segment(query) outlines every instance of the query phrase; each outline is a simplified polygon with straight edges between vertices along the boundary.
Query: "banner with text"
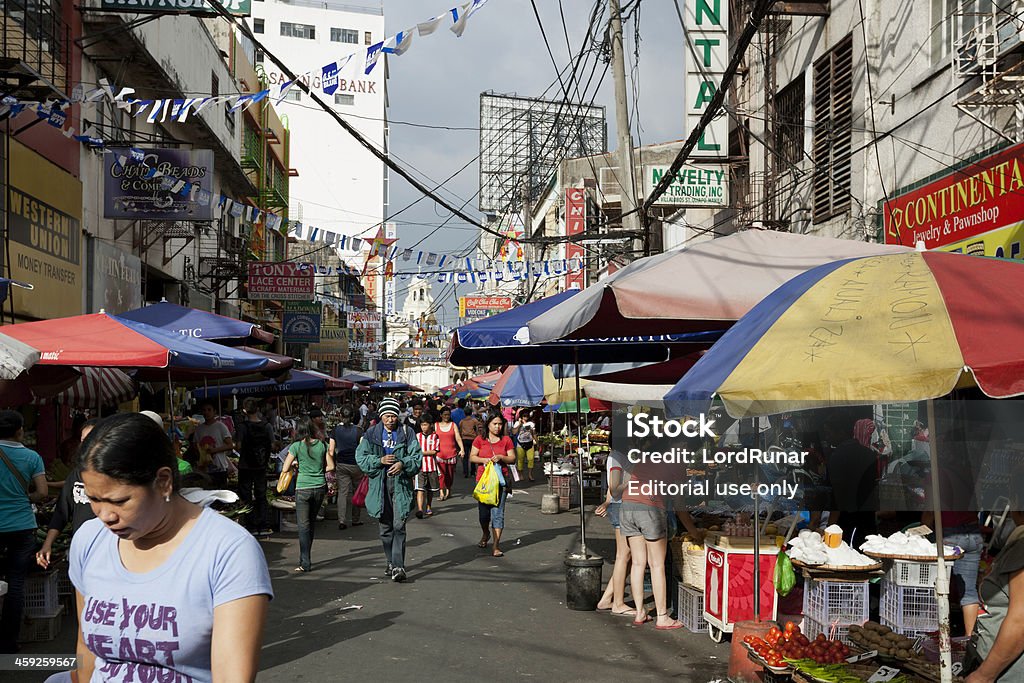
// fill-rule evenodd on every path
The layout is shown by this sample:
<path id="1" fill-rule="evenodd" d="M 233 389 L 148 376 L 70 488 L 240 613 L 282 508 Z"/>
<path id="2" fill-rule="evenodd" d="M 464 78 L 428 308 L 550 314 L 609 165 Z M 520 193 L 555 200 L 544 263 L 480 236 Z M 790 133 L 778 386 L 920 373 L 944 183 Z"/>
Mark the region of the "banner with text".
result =
<path id="1" fill-rule="evenodd" d="M 317 303 L 294 301 L 286 301 L 284 308 L 282 326 L 282 335 L 284 343 L 310 343 L 314 344 L 320 341 L 322 317 L 322 304 Z"/>
<path id="2" fill-rule="evenodd" d="M 672 180 L 666 191 L 661 195 L 655 204 L 684 207 L 723 207 L 728 205 L 729 199 L 728 187 L 729 183 L 728 167 L 724 165 L 687 165 L 682 167 Z M 649 197 L 668 170 L 669 166 L 650 165 L 644 167 L 644 196 Z"/>
<path id="3" fill-rule="evenodd" d="M 248 267 L 248 298 L 252 300 L 276 300 L 313 301 L 315 281 L 312 269 L 290 262 L 251 262 Z"/>
<path id="4" fill-rule="evenodd" d="M 926 248 L 988 256 L 1021 258 L 1021 228 L 1024 221 L 1024 203 L 1019 200 L 1024 187 L 1024 144 L 1011 147 L 969 164 L 953 169 L 938 179 L 895 197 L 883 205 L 884 242 L 914 247 L 918 241 L 924 242 Z"/>

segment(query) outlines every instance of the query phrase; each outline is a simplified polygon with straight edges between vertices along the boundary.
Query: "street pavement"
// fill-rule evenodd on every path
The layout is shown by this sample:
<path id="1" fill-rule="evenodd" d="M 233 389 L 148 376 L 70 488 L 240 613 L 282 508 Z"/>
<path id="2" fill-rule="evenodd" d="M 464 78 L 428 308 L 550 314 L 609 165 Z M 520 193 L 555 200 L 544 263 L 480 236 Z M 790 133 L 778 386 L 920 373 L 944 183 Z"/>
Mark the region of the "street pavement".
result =
<path id="1" fill-rule="evenodd" d="M 432 676 L 447 681 L 511 680 L 582 681 L 675 679 L 702 683 L 726 677 L 729 645 L 715 645 L 706 634 L 655 631 L 652 623 L 634 629 L 630 619 L 604 613 L 571 611 L 565 607 L 565 573 L 562 561 L 567 550 L 579 548 L 579 512 L 541 515 L 540 504 L 547 483 L 539 481 L 518 491 L 507 506 L 502 559 L 476 547 L 480 534 L 470 481 L 459 477 L 452 498 L 435 506 L 435 516 L 422 520 L 409 518 L 407 560 L 409 581 L 399 585 L 383 578 L 385 563 L 374 520 L 342 531 L 329 519 L 319 523 L 312 553 L 313 572 L 293 574 L 298 558 L 296 534 L 276 534 L 261 542 L 267 556 L 276 595 L 269 608 L 259 681 L 331 681 L 357 676 L 363 680 L 418 681 Z M 607 559 L 603 575 L 610 576 L 614 544 L 607 520 L 588 515 L 588 545 Z M 74 628 L 67 626 L 58 641 L 24 646 L 24 653 L 65 653 L 73 651 Z M 17 673 L 11 683 L 42 679 Z"/>

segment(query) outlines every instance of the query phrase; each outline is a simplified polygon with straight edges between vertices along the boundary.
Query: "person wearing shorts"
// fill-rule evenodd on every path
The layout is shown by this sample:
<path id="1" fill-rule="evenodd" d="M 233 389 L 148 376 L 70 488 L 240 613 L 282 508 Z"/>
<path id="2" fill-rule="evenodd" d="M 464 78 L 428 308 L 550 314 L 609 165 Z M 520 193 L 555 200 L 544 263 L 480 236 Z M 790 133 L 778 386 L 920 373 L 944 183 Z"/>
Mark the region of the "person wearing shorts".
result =
<path id="1" fill-rule="evenodd" d="M 606 461 L 606 481 L 607 485 L 605 501 L 595 509 L 595 515 L 607 516 L 615 532 L 616 551 L 612 575 L 602 597 L 597 606 L 598 611 L 611 611 L 614 615 L 636 617 L 636 612 L 625 603 L 625 584 L 630 562 L 630 552 L 628 542 L 620 531 L 621 497 L 624 487 L 624 472 L 621 462 L 622 455 L 612 450 Z"/>
<path id="2" fill-rule="evenodd" d="M 660 497 L 644 496 L 641 492 L 644 484 L 652 482 L 658 477 L 658 471 L 652 465 L 646 463 L 633 466 L 627 477 L 627 483 L 622 494 L 619 532 L 626 538 L 631 555 L 632 566 L 630 574 L 631 590 L 637 608 L 633 626 L 640 627 L 650 620 L 644 604 L 644 583 L 645 569 L 650 568 L 652 589 L 656 609 L 655 626 L 656 630 L 673 630 L 682 628 L 682 624 L 671 617 L 667 599 L 667 581 L 665 567 L 667 548 L 667 514 L 664 500 Z M 636 484 L 629 486 L 630 480 L 635 480 Z"/>
<path id="3" fill-rule="evenodd" d="M 420 519 L 434 515 L 431 508 L 434 493 L 440 490 L 437 456 L 440 446 L 438 434 L 434 433 L 432 420 L 424 413 L 419 419 L 419 430 L 417 437 L 423 456 L 421 468 L 414 480 L 414 487 L 417 506 L 416 517 Z"/>

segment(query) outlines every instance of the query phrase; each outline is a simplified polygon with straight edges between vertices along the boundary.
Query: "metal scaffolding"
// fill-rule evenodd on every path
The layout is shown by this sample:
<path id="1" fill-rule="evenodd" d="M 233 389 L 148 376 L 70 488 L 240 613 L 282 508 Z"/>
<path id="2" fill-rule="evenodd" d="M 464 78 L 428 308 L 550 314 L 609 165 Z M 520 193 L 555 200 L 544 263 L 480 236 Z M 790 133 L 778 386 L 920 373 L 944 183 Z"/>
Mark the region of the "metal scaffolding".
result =
<path id="1" fill-rule="evenodd" d="M 519 206 L 523 199 L 535 200 L 541 195 L 551 175 L 563 159 L 601 154 L 607 150 L 607 129 L 605 107 L 562 101 L 552 101 L 486 92 L 480 95 L 480 181 L 479 210 L 497 215 Z"/>

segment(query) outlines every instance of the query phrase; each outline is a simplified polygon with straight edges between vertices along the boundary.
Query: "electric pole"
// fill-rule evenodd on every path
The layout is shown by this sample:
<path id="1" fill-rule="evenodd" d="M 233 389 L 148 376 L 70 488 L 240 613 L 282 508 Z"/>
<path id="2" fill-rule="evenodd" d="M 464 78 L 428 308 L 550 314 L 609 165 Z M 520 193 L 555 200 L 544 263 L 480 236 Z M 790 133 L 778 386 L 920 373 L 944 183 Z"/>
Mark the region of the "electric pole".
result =
<path id="1" fill-rule="evenodd" d="M 633 152 L 629 121 L 624 61 L 623 34 L 620 4 L 619 0 L 609 0 L 612 67 L 614 82 L 615 110 L 617 134 L 617 149 L 620 171 L 619 179 L 621 186 L 620 205 L 623 216 L 622 229 L 639 233 L 641 229 L 637 207 L 637 198 L 633 160 Z M 649 240 L 645 226 L 643 245 L 646 253 Z"/>

